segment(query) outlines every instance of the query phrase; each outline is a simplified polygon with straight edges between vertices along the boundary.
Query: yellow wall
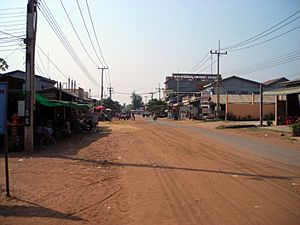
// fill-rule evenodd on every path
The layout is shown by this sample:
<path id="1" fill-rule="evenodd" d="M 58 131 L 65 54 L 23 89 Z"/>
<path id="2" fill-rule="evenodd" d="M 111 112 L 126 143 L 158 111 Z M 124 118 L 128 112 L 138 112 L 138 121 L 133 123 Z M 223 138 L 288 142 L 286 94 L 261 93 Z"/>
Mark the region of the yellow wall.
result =
<path id="1" fill-rule="evenodd" d="M 248 116 L 251 116 L 251 119 L 259 119 L 260 117 L 260 105 L 259 103 L 251 104 L 252 103 L 246 104 L 234 104 L 230 103 L 228 104 L 228 108 L 227 110 L 228 114 L 232 114 L 232 115 L 236 116 L 237 120 L 240 116 L 240 118 L 244 118 Z M 265 115 L 269 115 L 271 112 L 274 116 L 275 112 L 275 104 L 264 104 L 263 107 L 263 114 Z"/>

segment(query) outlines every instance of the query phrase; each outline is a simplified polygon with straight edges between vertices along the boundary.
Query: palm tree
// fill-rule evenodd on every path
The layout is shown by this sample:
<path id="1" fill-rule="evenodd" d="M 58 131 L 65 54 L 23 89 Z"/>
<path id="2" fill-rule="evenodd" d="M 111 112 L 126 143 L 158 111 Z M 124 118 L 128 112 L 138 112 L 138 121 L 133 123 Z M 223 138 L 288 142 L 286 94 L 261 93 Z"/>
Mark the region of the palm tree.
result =
<path id="1" fill-rule="evenodd" d="M 0 70 L 4 71 L 7 70 L 9 66 L 8 65 L 6 61 L 2 58 L 0 58 Z"/>

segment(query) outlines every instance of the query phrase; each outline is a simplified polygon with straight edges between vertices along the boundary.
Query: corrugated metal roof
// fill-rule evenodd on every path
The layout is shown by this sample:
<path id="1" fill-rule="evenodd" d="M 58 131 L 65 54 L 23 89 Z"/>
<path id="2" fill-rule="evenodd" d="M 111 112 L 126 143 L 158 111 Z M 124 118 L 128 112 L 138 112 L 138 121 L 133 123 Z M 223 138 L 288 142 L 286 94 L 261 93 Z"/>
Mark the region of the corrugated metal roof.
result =
<path id="1" fill-rule="evenodd" d="M 296 93 L 300 94 L 300 86 L 295 86 L 297 87 L 290 87 L 277 89 L 264 92 L 264 94 L 265 96 L 270 95 L 283 95 L 294 94 L 298 94 Z"/>
<path id="2" fill-rule="evenodd" d="M 228 95 L 228 103 L 252 103 L 252 95 Z M 263 96 L 263 102 L 266 103 L 275 103 L 275 99 L 274 96 Z M 220 104 L 226 104 L 226 95 L 220 95 Z M 254 95 L 254 102 L 258 103 L 259 101 L 260 103 L 260 95 Z M 217 101 L 217 95 L 212 95 L 212 100 L 215 104 Z"/>

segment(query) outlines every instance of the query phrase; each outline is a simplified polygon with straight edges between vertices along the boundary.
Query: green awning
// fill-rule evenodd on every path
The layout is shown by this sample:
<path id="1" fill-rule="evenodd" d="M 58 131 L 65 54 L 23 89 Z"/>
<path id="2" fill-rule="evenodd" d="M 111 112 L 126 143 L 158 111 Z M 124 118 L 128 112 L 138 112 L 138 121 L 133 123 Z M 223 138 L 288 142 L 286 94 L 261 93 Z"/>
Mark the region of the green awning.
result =
<path id="1" fill-rule="evenodd" d="M 35 94 L 35 98 L 36 102 L 40 103 L 40 104 L 48 107 L 52 107 L 63 106 L 62 104 L 57 101 L 54 100 L 50 100 L 44 97 L 43 96 L 36 93 Z"/>
<path id="2" fill-rule="evenodd" d="M 48 107 L 58 107 L 62 106 L 74 108 L 79 109 L 89 109 L 91 106 L 87 104 L 82 104 L 74 102 L 64 101 L 54 100 L 50 100 L 39 94 L 35 93 L 35 98 L 36 102 L 40 103 L 40 104 L 45 106 Z"/>

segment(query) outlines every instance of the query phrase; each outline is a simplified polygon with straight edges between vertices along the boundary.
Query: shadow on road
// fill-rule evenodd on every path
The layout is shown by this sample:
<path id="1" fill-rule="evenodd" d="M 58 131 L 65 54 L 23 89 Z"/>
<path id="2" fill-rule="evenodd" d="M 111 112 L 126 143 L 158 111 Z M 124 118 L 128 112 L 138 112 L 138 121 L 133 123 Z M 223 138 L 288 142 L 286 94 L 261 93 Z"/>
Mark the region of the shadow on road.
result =
<path id="1" fill-rule="evenodd" d="M 13 200 L 17 200 L 15 205 L 0 205 L 0 216 L 7 217 L 46 217 L 63 219 L 67 220 L 80 221 L 84 221 L 82 218 L 69 214 L 64 213 L 48 208 L 42 206 L 28 201 L 17 198 L 13 198 Z M 18 205 L 21 201 L 22 205 Z"/>
<path id="2" fill-rule="evenodd" d="M 63 158 L 82 161 L 90 163 L 100 164 L 103 166 L 127 167 L 145 168 L 158 169 L 171 170 L 186 171 L 193 172 L 214 173 L 218 174 L 235 175 L 247 177 L 258 180 L 271 179 L 291 180 L 296 178 L 300 178 L 300 177 L 290 176 L 276 176 L 272 175 L 254 174 L 238 172 L 227 171 L 221 170 L 206 169 L 198 168 L 178 167 L 170 166 L 155 164 L 144 164 L 120 162 L 111 162 L 106 160 L 102 161 L 90 159 L 80 158 L 76 158 L 69 156 L 62 156 L 62 159 Z"/>
<path id="3" fill-rule="evenodd" d="M 88 146 L 99 139 L 107 136 L 111 134 L 112 134 L 112 130 L 108 127 L 99 127 L 100 132 L 91 132 L 79 133 L 75 134 L 68 138 L 63 139 L 59 139 L 57 140 L 57 144 L 55 146 L 48 149 L 43 148 L 39 146 L 35 146 L 35 148 L 34 152 L 10 152 L 9 155 L 10 158 L 19 157 L 53 157 L 60 158 L 62 154 L 63 155 L 75 155 L 83 148 Z M 0 155 L 0 159 L 1 157 L 3 155 Z"/>

